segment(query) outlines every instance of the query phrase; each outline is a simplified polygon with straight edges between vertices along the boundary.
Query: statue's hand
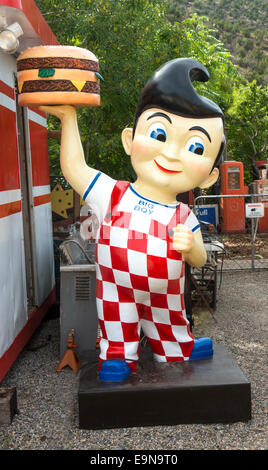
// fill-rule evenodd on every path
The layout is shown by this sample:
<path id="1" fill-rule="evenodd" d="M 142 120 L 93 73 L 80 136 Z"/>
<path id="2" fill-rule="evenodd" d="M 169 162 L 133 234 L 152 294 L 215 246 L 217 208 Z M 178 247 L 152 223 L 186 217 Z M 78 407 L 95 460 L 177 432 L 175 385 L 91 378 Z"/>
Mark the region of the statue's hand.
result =
<path id="1" fill-rule="evenodd" d="M 76 109 L 74 106 L 68 105 L 55 105 L 51 106 L 46 105 L 38 107 L 40 110 L 48 114 L 51 114 L 57 117 L 61 120 L 68 117 L 72 117 L 76 115 Z"/>
<path id="2" fill-rule="evenodd" d="M 191 230 L 185 225 L 181 224 L 178 224 L 173 230 L 174 234 L 173 239 L 173 248 L 177 251 L 183 253 L 188 253 L 191 249 L 193 245 L 193 234 Z"/>

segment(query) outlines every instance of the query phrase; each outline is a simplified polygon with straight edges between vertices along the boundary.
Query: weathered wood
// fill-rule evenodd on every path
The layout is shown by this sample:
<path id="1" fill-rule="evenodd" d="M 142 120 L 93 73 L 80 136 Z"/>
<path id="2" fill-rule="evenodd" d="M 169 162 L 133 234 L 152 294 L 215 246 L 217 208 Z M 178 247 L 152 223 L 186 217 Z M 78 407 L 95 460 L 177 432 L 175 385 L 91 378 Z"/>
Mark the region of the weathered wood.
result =
<path id="1" fill-rule="evenodd" d="M 17 398 L 16 387 L 0 387 L 0 425 L 9 424 L 11 424 L 13 418 L 15 413 L 17 412 Z"/>

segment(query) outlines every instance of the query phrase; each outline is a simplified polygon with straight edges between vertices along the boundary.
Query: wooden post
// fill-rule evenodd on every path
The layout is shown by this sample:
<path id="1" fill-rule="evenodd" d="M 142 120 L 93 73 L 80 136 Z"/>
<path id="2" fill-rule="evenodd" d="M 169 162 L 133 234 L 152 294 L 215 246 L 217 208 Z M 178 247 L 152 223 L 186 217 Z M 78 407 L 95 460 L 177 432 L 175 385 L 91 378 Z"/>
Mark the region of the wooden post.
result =
<path id="1" fill-rule="evenodd" d="M 11 424 L 14 415 L 17 411 L 17 400 L 16 387 L 9 387 L 11 388 L 4 387 L 0 387 L 0 425 L 9 424 Z"/>

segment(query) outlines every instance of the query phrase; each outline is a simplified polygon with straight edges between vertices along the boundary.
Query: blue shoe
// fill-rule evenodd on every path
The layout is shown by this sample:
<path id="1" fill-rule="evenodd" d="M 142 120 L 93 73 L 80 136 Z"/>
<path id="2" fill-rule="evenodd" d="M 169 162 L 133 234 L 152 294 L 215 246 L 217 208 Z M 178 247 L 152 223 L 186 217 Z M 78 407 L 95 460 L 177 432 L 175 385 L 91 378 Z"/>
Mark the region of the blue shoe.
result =
<path id="1" fill-rule="evenodd" d="M 107 360 L 109 361 L 104 361 L 101 367 L 99 374 L 99 379 L 102 381 L 113 382 L 122 381 L 128 377 L 132 372 L 131 369 L 127 363 L 123 360 Z"/>
<path id="2" fill-rule="evenodd" d="M 194 344 L 191 355 L 190 354 L 189 360 L 194 360 L 199 359 L 208 358 L 213 356 L 213 344 L 211 339 L 207 337 L 203 337 L 199 338 L 195 338 L 194 340 Z"/>

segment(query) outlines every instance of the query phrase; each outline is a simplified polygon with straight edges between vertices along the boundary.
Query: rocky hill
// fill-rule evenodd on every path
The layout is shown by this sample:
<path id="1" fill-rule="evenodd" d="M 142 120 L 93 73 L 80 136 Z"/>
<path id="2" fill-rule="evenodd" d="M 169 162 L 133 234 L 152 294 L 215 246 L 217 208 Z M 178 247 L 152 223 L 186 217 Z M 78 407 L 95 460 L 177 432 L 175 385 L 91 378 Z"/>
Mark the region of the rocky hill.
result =
<path id="1" fill-rule="evenodd" d="M 238 66 L 240 72 L 250 81 L 256 79 L 258 84 L 264 85 L 268 84 L 268 4 L 267 0 L 218 0 L 214 1 L 210 0 L 166 0 L 170 18 L 173 21 L 179 21 L 196 13 L 200 16 L 206 16 L 208 26 L 215 30 L 214 34 L 232 54 L 234 63 Z"/>

